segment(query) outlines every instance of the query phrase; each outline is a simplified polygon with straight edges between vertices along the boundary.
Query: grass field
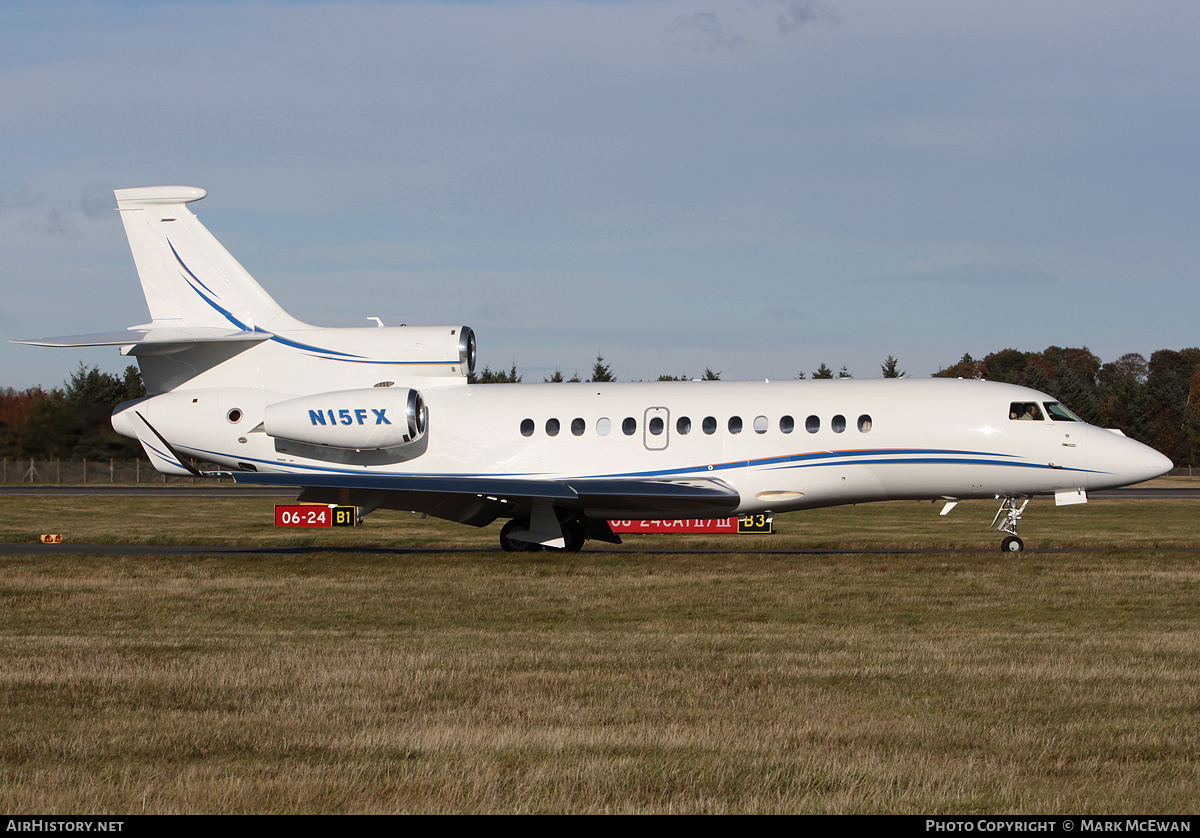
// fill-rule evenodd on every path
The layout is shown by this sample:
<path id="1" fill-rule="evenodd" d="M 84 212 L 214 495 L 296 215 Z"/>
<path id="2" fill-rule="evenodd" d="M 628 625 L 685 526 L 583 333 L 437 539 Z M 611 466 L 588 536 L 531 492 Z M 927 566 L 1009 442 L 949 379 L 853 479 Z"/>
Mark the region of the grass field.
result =
<path id="1" fill-rule="evenodd" d="M 43 531 L 65 535 L 57 552 L 0 556 L 0 811 L 11 813 L 266 812 L 675 812 L 1192 813 L 1200 790 L 1200 539 L 1196 501 L 1099 500 L 1062 510 L 1035 500 L 1021 526 L 1031 553 L 1003 556 L 987 527 L 996 505 L 964 503 L 944 519 L 931 504 L 882 504 L 782 516 L 772 537 L 635 537 L 625 546 L 572 554 L 503 554 L 494 550 L 497 526 L 480 531 L 398 513 L 375 513 L 361 529 L 277 532 L 269 501 L 240 499 L 0 498 L 0 542 L 31 542 Z M 70 553 L 71 543 L 323 545 L 346 549 L 294 553 L 90 556 Z M 744 547 L 838 552 L 697 552 Z"/>

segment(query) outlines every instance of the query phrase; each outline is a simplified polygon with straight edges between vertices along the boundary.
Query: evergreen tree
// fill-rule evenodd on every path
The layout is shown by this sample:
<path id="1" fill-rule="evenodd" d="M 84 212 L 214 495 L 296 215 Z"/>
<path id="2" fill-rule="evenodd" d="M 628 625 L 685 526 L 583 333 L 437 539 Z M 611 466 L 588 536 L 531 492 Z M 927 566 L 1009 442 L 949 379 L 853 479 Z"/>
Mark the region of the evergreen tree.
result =
<path id="1" fill-rule="evenodd" d="M 1053 384 L 1053 395 L 1086 422 L 1093 424 L 1100 424 L 1102 413 L 1100 403 L 1094 393 L 1071 367 L 1064 363 L 1057 369 Z"/>
<path id="2" fill-rule="evenodd" d="M 595 382 L 613 382 L 618 381 L 613 371 L 611 365 L 605 364 L 602 356 L 598 355 L 593 368 L 592 376 L 588 381 Z"/>
<path id="3" fill-rule="evenodd" d="M 812 374 L 812 379 L 831 379 L 835 376 L 833 372 L 823 361 L 819 366 L 817 371 Z"/>
<path id="4" fill-rule="evenodd" d="M 1053 383 L 1051 378 L 1046 373 L 1040 364 L 1030 364 L 1026 371 L 1025 380 L 1025 385 L 1031 388 L 1048 394 L 1053 388 Z"/>
<path id="5" fill-rule="evenodd" d="M 881 373 L 883 378 L 902 378 L 907 376 L 907 370 L 899 370 L 898 365 L 898 361 L 893 355 L 888 355 L 881 367 Z"/>
<path id="6" fill-rule="evenodd" d="M 487 365 L 482 372 L 477 375 L 473 373 L 468 375 L 468 382 L 472 383 L 487 384 L 518 383 L 522 380 L 522 376 L 518 374 L 517 367 L 514 360 L 510 372 L 498 371 L 492 371 Z"/>
<path id="7" fill-rule="evenodd" d="M 1154 436 L 1148 432 L 1146 389 L 1145 384 L 1149 366 L 1144 357 L 1136 353 L 1128 353 L 1114 362 L 1103 364 L 1098 375 L 1100 383 L 1099 399 L 1101 411 L 1100 422 L 1104 427 L 1120 429 L 1127 435 L 1143 442 L 1149 442 Z"/>

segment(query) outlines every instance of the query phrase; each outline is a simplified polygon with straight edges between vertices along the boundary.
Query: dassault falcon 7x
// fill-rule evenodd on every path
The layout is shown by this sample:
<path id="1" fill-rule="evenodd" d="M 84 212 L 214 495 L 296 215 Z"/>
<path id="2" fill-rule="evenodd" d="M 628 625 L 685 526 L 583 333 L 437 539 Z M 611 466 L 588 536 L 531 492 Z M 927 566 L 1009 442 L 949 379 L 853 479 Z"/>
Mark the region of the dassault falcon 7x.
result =
<path id="1" fill-rule="evenodd" d="M 148 306 L 151 322 L 115 332 L 20 341 L 49 347 L 112 346 L 137 359 L 149 396 L 116 406 L 111 420 L 116 431 L 139 440 L 159 472 L 204 474 L 195 462 L 218 465 L 238 482 L 297 486 L 302 501 L 354 504 L 362 516 L 378 508 L 409 510 L 479 527 L 507 518 L 499 540 L 504 550 L 579 549 L 587 538 L 619 543 L 609 519 L 711 518 L 900 499 L 945 500 L 943 515 L 960 499 L 993 498 L 1002 502 L 992 526 L 1005 533 L 1002 550 L 1021 551 L 1017 524 L 1031 496 L 1052 495 L 1058 504 L 1085 503 L 1088 491 L 1125 486 L 1161 475 L 1172 467 L 1168 458 L 1121 433 L 1089 425 L 1049 395 L 1023 387 L 977 380 L 823 380 L 479 385 L 467 382 L 476 360 L 476 337 L 467 326 L 328 328 L 304 324 L 285 312 L 186 207 L 207 195 L 200 188 L 168 186 L 116 190 L 116 199 Z"/>

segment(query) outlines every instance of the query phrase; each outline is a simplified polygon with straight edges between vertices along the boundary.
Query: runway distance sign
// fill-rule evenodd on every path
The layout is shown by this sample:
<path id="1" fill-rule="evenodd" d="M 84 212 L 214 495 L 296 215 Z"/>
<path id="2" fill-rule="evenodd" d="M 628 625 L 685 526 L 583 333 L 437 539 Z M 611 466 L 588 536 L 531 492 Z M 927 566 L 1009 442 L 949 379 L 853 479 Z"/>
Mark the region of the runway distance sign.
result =
<path id="1" fill-rule="evenodd" d="M 287 527 L 318 527 L 355 526 L 357 522 L 357 507 L 329 505 L 297 504 L 299 505 L 275 505 L 275 525 Z"/>
<path id="2" fill-rule="evenodd" d="M 650 520 L 609 520 L 610 526 L 615 533 L 687 533 L 720 534 L 772 533 L 773 516 L 766 514 L 747 515 L 747 516 L 712 519 Z"/>

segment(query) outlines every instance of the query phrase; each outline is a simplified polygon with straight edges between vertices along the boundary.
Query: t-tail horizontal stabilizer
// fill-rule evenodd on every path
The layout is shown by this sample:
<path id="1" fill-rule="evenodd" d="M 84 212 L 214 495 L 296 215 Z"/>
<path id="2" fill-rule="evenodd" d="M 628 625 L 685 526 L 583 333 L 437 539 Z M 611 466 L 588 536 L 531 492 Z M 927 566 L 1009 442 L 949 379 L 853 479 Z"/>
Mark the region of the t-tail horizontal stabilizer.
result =
<path id="1" fill-rule="evenodd" d="M 183 327 L 171 326 L 159 327 L 152 324 L 146 326 L 109 332 L 52 337 L 11 340 L 8 342 L 54 347 L 131 346 L 131 350 L 125 353 L 130 355 L 147 354 L 167 354 L 189 348 L 199 343 L 258 342 L 269 339 L 273 336 L 271 332 L 207 327 Z"/>

